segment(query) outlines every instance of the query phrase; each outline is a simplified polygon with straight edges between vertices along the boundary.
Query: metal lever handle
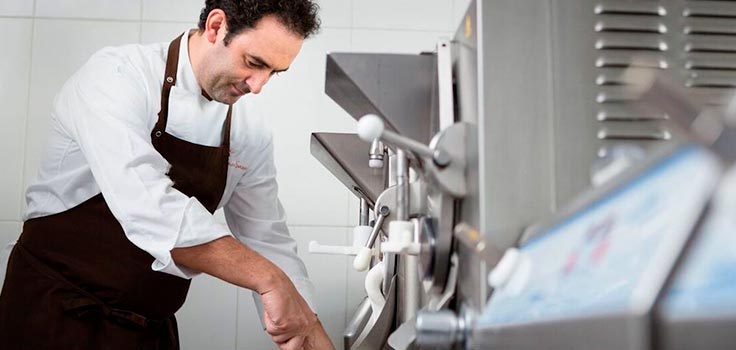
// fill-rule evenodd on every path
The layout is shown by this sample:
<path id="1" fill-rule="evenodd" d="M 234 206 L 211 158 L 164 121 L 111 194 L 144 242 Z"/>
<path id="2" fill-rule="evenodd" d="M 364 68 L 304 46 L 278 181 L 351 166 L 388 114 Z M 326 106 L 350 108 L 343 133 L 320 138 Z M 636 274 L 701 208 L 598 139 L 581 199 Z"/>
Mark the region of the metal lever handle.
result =
<path id="1" fill-rule="evenodd" d="M 451 161 L 450 155 L 443 151 L 433 149 L 426 145 L 398 134 L 386 129 L 383 120 L 379 117 L 372 114 L 367 114 L 358 121 L 357 131 L 360 138 L 365 141 L 371 142 L 377 138 L 384 142 L 395 145 L 397 147 L 414 153 L 420 156 L 431 160 L 439 167 L 445 167 L 449 165 Z"/>
<path id="2" fill-rule="evenodd" d="M 382 206 L 376 212 L 376 221 L 372 231 L 364 247 L 358 252 L 356 257 L 353 262 L 353 267 L 358 271 L 365 271 L 369 267 L 372 254 L 373 247 L 386 217 L 390 214 L 390 209 L 386 206 Z"/>

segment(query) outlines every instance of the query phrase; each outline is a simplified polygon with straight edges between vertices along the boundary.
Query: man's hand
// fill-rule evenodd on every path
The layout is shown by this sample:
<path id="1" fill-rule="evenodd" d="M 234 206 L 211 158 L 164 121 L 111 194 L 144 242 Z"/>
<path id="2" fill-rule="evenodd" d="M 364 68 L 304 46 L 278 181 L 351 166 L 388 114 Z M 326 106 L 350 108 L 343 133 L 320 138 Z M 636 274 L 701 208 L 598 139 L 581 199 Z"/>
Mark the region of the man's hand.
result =
<path id="1" fill-rule="evenodd" d="M 307 336 L 304 341 L 303 350 L 334 350 L 335 348 L 325 331 L 320 322 L 318 321 L 316 325 L 313 327 L 311 332 Z"/>
<path id="2" fill-rule="evenodd" d="M 278 345 L 281 350 L 302 350 L 305 339 L 316 325 L 319 325 L 317 317 L 306 302 L 301 296 L 285 274 L 275 279 L 273 284 L 260 292 L 264 310 L 264 319 L 267 333 L 271 336 L 273 341 Z"/>
<path id="3" fill-rule="evenodd" d="M 333 349 L 319 321 L 286 274 L 274 264 L 231 236 L 226 236 L 211 242 L 191 247 L 171 249 L 172 257 L 177 264 L 206 273 L 239 286 L 258 292 L 261 296 L 264 308 L 264 319 L 267 331 L 282 350 L 325 349 Z M 305 348 L 305 341 L 312 348 Z"/>

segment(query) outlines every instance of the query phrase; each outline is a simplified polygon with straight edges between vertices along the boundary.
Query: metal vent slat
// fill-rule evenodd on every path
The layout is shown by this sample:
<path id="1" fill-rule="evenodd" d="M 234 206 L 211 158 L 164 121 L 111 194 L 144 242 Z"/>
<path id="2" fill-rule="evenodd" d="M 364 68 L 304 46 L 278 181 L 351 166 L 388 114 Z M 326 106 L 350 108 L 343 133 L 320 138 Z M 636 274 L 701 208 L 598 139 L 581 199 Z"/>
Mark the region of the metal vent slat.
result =
<path id="1" fill-rule="evenodd" d="M 659 141 L 653 140 L 603 140 L 599 141 L 601 145 L 598 149 L 597 154 L 598 157 L 604 157 L 616 147 L 622 146 L 630 146 L 643 149 L 645 150 L 658 144 Z"/>
<path id="2" fill-rule="evenodd" d="M 696 2 L 690 2 L 686 4 L 683 10 L 683 16 L 688 17 L 713 17 L 736 18 L 736 8 L 733 3 L 721 1 L 698 1 Z"/>
<path id="3" fill-rule="evenodd" d="M 669 140 L 671 136 L 670 132 L 660 125 L 656 123 L 647 123 L 643 122 L 633 123 L 623 123 L 605 123 L 599 130 L 596 137 L 600 140 Z"/>
<path id="4" fill-rule="evenodd" d="M 666 33 L 667 29 L 666 25 L 660 18 L 652 18 L 641 16 L 608 16 L 597 21 L 594 27 L 596 32 L 635 32 L 658 33 Z"/>
<path id="5" fill-rule="evenodd" d="M 665 40 L 659 35 L 641 34 L 604 33 L 595 41 L 595 48 L 598 50 L 617 50 L 621 49 L 632 50 L 661 51 L 659 52 L 668 51 L 668 46 Z"/>
<path id="6" fill-rule="evenodd" d="M 716 19 L 712 18 L 708 19 L 702 18 L 691 18 L 683 28 L 683 34 L 704 34 L 727 35 L 731 35 L 736 34 L 736 19 Z"/>
<path id="7" fill-rule="evenodd" d="M 736 38 L 729 37 L 709 36 L 687 36 L 684 48 L 686 52 L 729 52 L 736 53 Z"/>
<path id="8" fill-rule="evenodd" d="M 631 51 L 618 51 L 607 51 L 601 52 L 599 57 L 595 60 L 595 66 L 598 68 L 634 67 L 653 68 L 665 69 L 669 66 L 665 57 L 658 53 L 643 52 L 639 50 Z"/>
<path id="9" fill-rule="evenodd" d="M 638 121 L 661 120 L 668 119 L 668 116 L 664 113 L 660 111 L 655 111 L 647 110 L 643 107 L 637 108 L 633 106 L 610 104 L 609 105 L 605 105 L 597 112 L 596 119 L 599 121 L 624 121 L 631 122 Z"/>
<path id="10" fill-rule="evenodd" d="M 703 70 L 704 69 L 732 70 L 736 70 L 736 55 L 728 54 L 706 53 L 691 53 L 686 59 L 684 64 L 686 69 L 690 70 L 697 69 Z"/>
<path id="11" fill-rule="evenodd" d="M 692 71 L 687 78 L 685 83 L 687 87 L 700 87 L 723 88 L 736 88 L 736 72 L 716 71 L 710 70 L 712 71 Z"/>
<path id="12" fill-rule="evenodd" d="M 632 82 L 626 80 L 626 78 L 624 74 L 625 70 L 624 68 L 610 68 L 608 69 L 599 69 L 598 74 L 595 80 L 595 84 L 600 86 L 607 85 L 627 85 Z"/>
<path id="13" fill-rule="evenodd" d="M 667 12 L 664 7 L 654 2 L 633 2 L 611 1 L 599 1 L 594 8 L 594 13 L 598 15 L 607 14 L 619 14 L 642 15 L 665 16 Z"/>
<path id="14" fill-rule="evenodd" d="M 596 97 L 596 102 L 601 104 L 610 103 L 628 102 L 632 102 L 637 100 L 637 96 L 633 93 L 629 91 L 617 87 L 601 86 Z"/>

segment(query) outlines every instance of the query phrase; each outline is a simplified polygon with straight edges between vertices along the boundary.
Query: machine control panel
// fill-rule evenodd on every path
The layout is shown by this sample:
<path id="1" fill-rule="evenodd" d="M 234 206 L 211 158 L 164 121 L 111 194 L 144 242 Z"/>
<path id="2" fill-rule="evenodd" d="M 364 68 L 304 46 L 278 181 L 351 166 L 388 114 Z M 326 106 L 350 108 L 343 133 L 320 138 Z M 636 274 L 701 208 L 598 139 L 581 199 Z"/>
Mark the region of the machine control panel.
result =
<path id="1" fill-rule="evenodd" d="M 720 163 L 711 153 L 696 147 L 684 147 L 660 159 L 630 180 L 617 186 L 572 215 L 556 223 L 519 248 L 521 267 L 512 273 L 509 281 L 495 290 L 478 322 L 480 326 L 491 327 L 581 318 L 611 314 L 644 314 L 650 309 L 718 182 L 721 171 Z"/>

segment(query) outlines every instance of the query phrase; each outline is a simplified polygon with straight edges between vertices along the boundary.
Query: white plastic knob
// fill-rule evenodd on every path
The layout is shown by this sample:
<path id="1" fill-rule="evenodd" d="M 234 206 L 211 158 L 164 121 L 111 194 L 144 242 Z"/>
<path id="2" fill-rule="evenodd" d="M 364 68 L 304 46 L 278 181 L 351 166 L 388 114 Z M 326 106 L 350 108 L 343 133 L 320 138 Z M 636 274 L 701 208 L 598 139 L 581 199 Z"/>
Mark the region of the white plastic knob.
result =
<path id="1" fill-rule="evenodd" d="M 398 254 L 403 253 L 416 254 L 417 250 L 413 241 L 414 239 L 414 223 L 410 221 L 402 221 L 397 220 L 389 222 L 388 235 L 388 241 L 382 243 L 381 248 L 384 253 L 396 253 Z"/>
<path id="2" fill-rule="evenodd" d="M 384 130 L 384 124 L 380 117 L 373 114 L 367 114 L 361 118 L 358 122 L 357 127 L 357 133 L 359 137 L 363 140 L 367 142 L 371 142 L 376 139 L 380 137 Z"/>
<path id="3" fill-rule="evenodd" d="M 361 272 L 367 270 L 370 264 L 371 259 L 372 255 L 372 250 L 366 247 L 362 247 L 358 253 L 353 261 L 353 268 L 357 271 Z"/>
<path id="4" fill-rule="evenodd" d="M 379 159 L 370 159 L 369 162 L 369 167 L 372 168 L 383 168 L 384 164 L 384 161 Z"/>
<path id="5" fill-rule="evenodd" d="M 516 296 L 525 291 L 532 274 L 534 268 L 534 264 L 529 256 L 515 248 L 509 248 L 506 252 L 499 263 L 489 275 L 489 283 L 494 289 L 503 291 L 505 295 Z"/>
<path id="6" fill-rule="evenodd" d="M 381 288 L 385 273 L 385 266 L 383 262 L 379 262 L 367 273 L 364 284 L 365 290 L 372 307 L 371 321 L 378 318 L 385 304 L 385 299 L 381 291 Z"/>
<path id="7" fill-rule="evenodd" d="M 503 288 L 509 280 L 514 270 L 518 264 L 520 256 L 520 252 L 515 248 L 509 248 L 498 263 L 489 274 L 488 281 L 489 285 L 495 289 Z"/>

